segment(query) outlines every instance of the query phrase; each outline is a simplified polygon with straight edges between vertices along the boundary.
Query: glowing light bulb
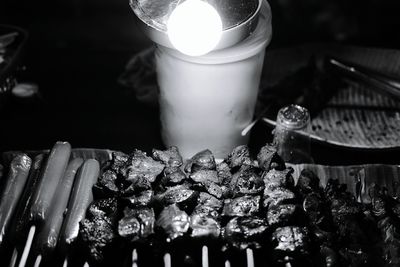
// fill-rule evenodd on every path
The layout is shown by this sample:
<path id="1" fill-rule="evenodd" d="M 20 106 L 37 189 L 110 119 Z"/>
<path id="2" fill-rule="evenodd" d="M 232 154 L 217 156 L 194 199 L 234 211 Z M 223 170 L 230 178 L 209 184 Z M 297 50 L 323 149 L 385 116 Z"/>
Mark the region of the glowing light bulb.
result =
<path id="1" fill-rule="evenodd" d="M 199 0 L 187 0 L 176 7 L 171 14 L 167 23 L 167 30 L 170 41 L 176 49 L 185 54 L 192 56 L 198 56 L 205 55 L 216 47 L 220 40 L 222 32 L 222 20 L 215 8 L 206 2 Z"/>

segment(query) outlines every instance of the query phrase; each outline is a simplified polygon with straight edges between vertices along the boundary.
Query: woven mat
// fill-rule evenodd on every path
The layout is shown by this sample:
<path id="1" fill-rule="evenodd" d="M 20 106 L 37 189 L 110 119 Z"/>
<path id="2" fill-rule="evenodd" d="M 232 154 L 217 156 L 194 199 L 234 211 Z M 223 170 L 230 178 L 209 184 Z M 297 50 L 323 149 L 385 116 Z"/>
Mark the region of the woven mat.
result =
<path id="1" fill-rule="evenodd" d="M 309 133 L 313 139 L 330 144 L 354 148 L 369 149 L 400 148 L 400 102 L 383 95 L 373 92 L 364 85 L 354 83 L 349 83 L 347 87 L 337 92 L 325 106 L 325 108 L 312 119 L 312 128 Z M 272 50 L 266 54 L 261 84 L 261 88 L 268 88 L 268 84 L 273 84 L 301 67 L 305 66 L 312 56 L 320 57 L 326 55 L 330 55 L 371 68 L 378 71 L 400 78 L 400 51 L 347 46 L 316 44 L 311 44 L 292 48 Z M 273 124 L 271 120 L 266 121 Z"/>

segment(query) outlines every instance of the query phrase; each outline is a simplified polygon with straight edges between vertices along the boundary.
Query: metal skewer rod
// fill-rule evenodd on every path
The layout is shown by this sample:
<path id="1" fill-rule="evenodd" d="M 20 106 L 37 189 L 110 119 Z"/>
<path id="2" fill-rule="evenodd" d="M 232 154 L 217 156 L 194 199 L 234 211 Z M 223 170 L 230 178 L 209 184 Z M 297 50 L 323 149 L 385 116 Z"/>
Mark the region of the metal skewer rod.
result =
<path id="1" fill-rule="evenodd" d="M 26 242 L 18 267 L 25 267 L 27 259 L 29 255 L 33 240 L 35 234 L 36 228 L 35 226 L 31 226 L 31 228 L 30 228 Z"/>
<path id="2" fill-rule="evenodd" d="M 208 247 L 207 246 L 203 246 L 202 249 L 202 267 L 208 267 L 209 265 Z"/>
<path id="3" fill-rule="evenodd" d="M 252 249 L 248 248 L 246 250 L 247 263 L 247 267 L 252 267 L 256 266 L 254 264 L 254 254 Z"/>
<path id="4" fill-rule="evenodd" d="M 231 265 L 229 260 L 226 260 L 225 263 L 225 267 L 231 267 Z"/>
<path id="5" fill-rule="evenodd" d="M 164 258 L 163 256 L 164 263 L 164 267 L 171 267 L 171 255 L 169 253 L 165 253 Z"/>
<path id="6" fill-rule="evenodd" d="M 67 267 L 68 265 L 68 259 L 67 256 L 64 260 L 63 265 L 63 267 Z"/>
<path id="7" fill-rule="evenodd" d="M 90 267 L 88 263 L 89 262 L 85 262 L 83 266 L 84 267 Z"/>
<path id="8" fill-rule="evenodd" d="M 15 267 L 16 262 L 18 257 L 18 250 L 15 248 L 14 248 L 12 256 L 10 262 L 9 267 Z"/>
<path id="9" fill-rule="evenodd" d="M 39 267 L 42 259 L 42 256 L 39 254 L 36 258 L 34 265 L 34 267 Z"/>
<path id="10" fill-rule="evenodd" d="M 133 249 L 132 256 L 132 267 L 138 267 L 138 257 L 137 250 L 135 249 Z"/>

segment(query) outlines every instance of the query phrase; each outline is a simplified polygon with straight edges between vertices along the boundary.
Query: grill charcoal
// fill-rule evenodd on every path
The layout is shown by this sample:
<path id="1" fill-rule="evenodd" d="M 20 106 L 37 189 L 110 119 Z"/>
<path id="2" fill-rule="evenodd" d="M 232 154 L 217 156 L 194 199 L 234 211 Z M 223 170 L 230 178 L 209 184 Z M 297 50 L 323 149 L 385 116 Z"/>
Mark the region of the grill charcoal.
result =
<path id="1" fill-rule="evenodd" d="M 260 196 L 244 196 L 236 198 L 224 200 L 223 212 L 222 213 L 223 216 L 234 217 L 249 216 L 257 214 L 259 211 Z"/>
<path id="2" fill-rule="evenodd" d="M 196 154 L 190 159 L 187 162 L 185 166 L 185 172 L 189 173 L 193 173 L 200 170 L 215 170 L 216 168 L 216 164 L 215 159 L 211 151 L 207 149 L 200 152 Z"/>
<path id="3" fill-rule="evenodd" d="M 251 217 L 237 217 L 230 220 L 225 227 L 224 233 L 223 234 L 225 239 L 229 245 L 242 250 L 248 248 L 260 248 L 265 237 L 266 232 L 269 228 L 263 219 L 253 216 Z"/>
<path id="4" fill-rule="evenodd" d="M 156 226 L 164 230 L 165 233 L 168 237 L 167 241 L 171 241 L 187 233 L 190 225 L 190 218 L 187 213 L 179 209 L 179 208 L 175 203 L 164 208 L 160 214 L 156 222 Z"/>

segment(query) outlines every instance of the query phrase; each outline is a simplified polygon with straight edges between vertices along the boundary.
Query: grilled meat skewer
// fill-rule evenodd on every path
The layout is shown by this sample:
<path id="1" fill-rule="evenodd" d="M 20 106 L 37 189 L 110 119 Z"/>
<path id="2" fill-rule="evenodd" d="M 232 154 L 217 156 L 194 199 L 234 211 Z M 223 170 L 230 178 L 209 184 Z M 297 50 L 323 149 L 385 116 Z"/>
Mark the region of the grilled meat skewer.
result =
<path id="1" fill-rule="evenodd" d="M 1 248 L 5 240 L 5 236 L 8 232 L 11 226 L 12 218 L 15 214 L 20 197 L 22 194 L 29 175 L 29 170 L 30 170 L 32 161 L 28 156 L 24 154 L 20 154 L 15 157 L 11 162 L 7 180 L 5 184 L 4 189 L 1 195 L 0 204 L 0 246 Z"/>
<path id="2" fill-rule="evenodd" d="M 100 167 L 98 161 L 93 159 L 89 159 L 84 161 L 84 162 L 76 176 L 67 209 L 67 213 L 62 226 L 59 241 L 59 246 L 62 252 L 67 253 L 70 245 L 77 239 L 79 231 L 79 224 L 85 217 L 86 210 L 93 199 L 92 192 L 92 188 L 98 179 Z"/>
<path id="3" fill-rule="evenodd" d="M 34 247 L 38 254 L 42 256 L 42 257 L 46 256 L 51 252 L 55 250 L 58 240 L 65 212 L 73 185 L 76 174 L 83 163 L 83 159 L 77 158 L 71 161 L 68 165 L 64 175 L 62 179 L 58 185 L 55 193 L 57 196 L 54 200 L 51 206 L 48 214 L 48 218 L 38 232 L 35 239 Z"/>

